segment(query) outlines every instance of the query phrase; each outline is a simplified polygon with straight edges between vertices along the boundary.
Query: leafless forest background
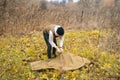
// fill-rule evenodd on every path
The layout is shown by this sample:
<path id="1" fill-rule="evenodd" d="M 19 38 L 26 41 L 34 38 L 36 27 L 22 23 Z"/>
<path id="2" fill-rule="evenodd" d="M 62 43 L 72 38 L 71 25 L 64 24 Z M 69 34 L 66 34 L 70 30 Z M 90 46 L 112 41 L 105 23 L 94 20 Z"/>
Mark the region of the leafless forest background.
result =
<path id="1" fill-rule="evenodd" d="M 13 34 L 24 34 L 32 30 L 42 30 L 42 26 L 43 27 L 47 24 L 59 24 L 67 28 L 75 28 L 79 29 L 84 28 L 88 29 L 108 27 L 116 27 L 120 26 L 119 21 L 120 23 L 120 1 L 118 0 L 81 0 L 77 3 L 60 4 L 50 3 L 46 3 L 45 0 L 5 0 L 0 0 L 0 34 L 8 34 L 6 33 Z"/>
<path id="2" fill-rule="evenodd" d="M 81 0 L 77 3 L 72 3 L 64 4 L 48 3 L 44 0 L 0 0 L 0 35 L 23 35 L 28 33 L 31 31 L 36 30 L 41 31 L 44 26 L 51 24 L 58 24 L 63 26 L 67 29 L 86 29 L 88 30 L 93 29 L 97 29 L 101 30 L 107 28 L 112 28 L 112 30 L 109 36 L 107 36 L 106 44 L 108 44 L 106 48 L 110 51 L 120 51 L 120 9 L 120 0 Z"/>

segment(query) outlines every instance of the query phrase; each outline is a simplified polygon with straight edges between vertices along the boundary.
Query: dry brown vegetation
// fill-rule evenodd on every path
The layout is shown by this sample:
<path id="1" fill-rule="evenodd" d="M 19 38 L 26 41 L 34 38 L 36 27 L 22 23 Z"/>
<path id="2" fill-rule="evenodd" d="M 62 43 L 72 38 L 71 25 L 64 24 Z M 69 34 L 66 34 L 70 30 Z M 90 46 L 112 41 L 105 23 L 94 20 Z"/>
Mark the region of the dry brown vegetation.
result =
<path id="1" fill-rule="evenodd" d="M 19 0 L 0 0 L 0 10 L 1 8 L 0 17 L 0 28 L 1 34 L 24 34 L 29 32 L 33 30 L 42 30 L 42 27 L 47 24 L 59 24 L 65 27 L 70 28 L 75 28 L 79 29 L 84 28 L 89 29 L 93 28 L 110 27 L 118 27 L 119 25 L 120 17 L 119 12 L 120 14 L 120 7 L 119 5 L 120 1 L 118 0 L 112 0 L 109 2 L 106 1 L 108 0 L 81 0 L 81 1 L 77 3 L 59 4 L 55 4 L 45 3 L 45 1 L 37 0 L 27 0 L 23 1 Z"/>

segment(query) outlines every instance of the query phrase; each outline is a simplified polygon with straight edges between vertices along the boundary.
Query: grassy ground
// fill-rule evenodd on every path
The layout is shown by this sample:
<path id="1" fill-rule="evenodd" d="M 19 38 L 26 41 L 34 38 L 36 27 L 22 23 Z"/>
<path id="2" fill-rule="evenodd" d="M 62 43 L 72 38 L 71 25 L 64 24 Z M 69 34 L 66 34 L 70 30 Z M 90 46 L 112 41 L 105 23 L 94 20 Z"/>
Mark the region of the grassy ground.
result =
<path id="1" fill-rule="evenodd" d="M 84 57 L 88 59 L 92 62 L 91 65 L 83 67 L 77 70 L 69 71 L 63 72 L 65 73 L 60 73 L 59 71 L 51 69 L 47 69 L 38 71 L 32 71 L 30 68 L 30 62 L 32 61 L 36 61 L 42 59 L 46 60 L 47 58 L 46 51 L 46 47 L 45 43 L 43 39 L 42 33 L 35 31 L 32 32 L 24 36 L 20 37 L 12 37 L 14 36 L 5 37 L 1 36 L 0 39 L 0 80 L 58 80 L 56 79 L 63 80 L 107 80 L 113 79 L 114 80 L 120 79 L 120 78 L 117 77 L 120 77 L 120 54 L 113 54 L 106 51 L 104 51 L 99 48 L 100 44 L 100 42 L 99 37 L 103 38 L 100 40 L 104 40 L 106 35 L 110 33 L 109 32 L 108 30 L 104 30 L 100 32 L 97 30 L 86 31 L 84 30 L 76 31 L 78 30 L 73 30 L 71 31 L 66 31 L 64 45 L 64 52 L 69 52 L 74 54 L 80 56 Z"/>

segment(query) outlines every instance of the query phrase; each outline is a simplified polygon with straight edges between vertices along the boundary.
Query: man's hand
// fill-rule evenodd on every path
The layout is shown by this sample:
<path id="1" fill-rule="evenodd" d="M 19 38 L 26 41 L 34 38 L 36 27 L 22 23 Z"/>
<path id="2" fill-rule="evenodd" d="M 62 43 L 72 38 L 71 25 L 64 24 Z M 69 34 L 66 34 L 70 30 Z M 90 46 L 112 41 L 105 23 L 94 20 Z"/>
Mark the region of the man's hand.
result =
<path id="1" fill-rule="evenodd" d="M 61 52 L 63 52 L 63 50 L 64 49 L 60 48 Z"/>
<path id="2" fill-rule="evenodd" d="M 61 49 L 57 47 L 57 49 L 58 53 L 62 53 L 62 50 Z"/>

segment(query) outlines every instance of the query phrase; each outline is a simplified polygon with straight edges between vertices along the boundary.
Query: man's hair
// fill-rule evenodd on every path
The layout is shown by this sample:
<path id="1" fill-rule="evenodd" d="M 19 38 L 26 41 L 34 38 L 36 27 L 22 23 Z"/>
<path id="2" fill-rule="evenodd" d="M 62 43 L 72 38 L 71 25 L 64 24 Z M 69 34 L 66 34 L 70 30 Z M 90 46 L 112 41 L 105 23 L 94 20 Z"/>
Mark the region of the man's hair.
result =
<path id="1" fill-rule="evenodd" d="M 62 35 L 64 35 L 64 29 L 61 27 L 60 26 L 57 30 L 57 34 Z"/>

